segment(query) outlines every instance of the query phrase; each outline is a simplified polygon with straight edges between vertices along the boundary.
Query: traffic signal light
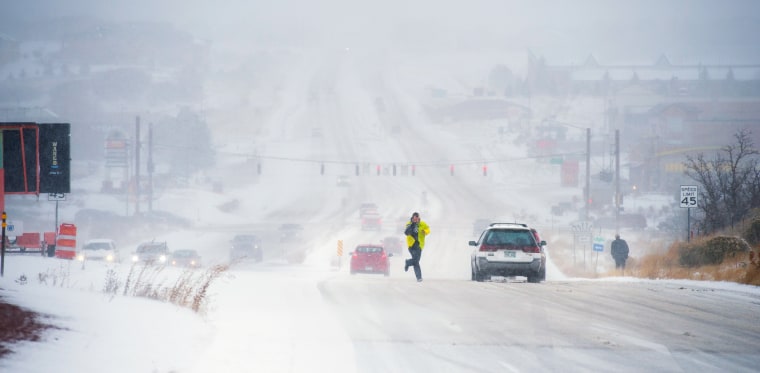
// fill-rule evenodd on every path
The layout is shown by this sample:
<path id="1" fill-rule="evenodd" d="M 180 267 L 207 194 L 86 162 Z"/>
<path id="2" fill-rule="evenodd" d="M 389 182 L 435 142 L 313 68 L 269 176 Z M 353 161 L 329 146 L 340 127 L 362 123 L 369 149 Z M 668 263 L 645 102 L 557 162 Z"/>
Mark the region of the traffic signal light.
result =
<path id="1" fill-rule="evenodd" d="M 454 165 L 452 165 L 454 164 L 450 165 L 450 173 L 452 177 L 454 174 Z"/>
<path id="2" fill-rule="evenodd" d="M 417 166 L 413 165 L 411 167 L 411 175 L 414 176 L 415 176 L 416 167 Z"/>
<path id="3" fill-rule="evenodd" d="M 483 165 L 483 176 L 487 176 L 487 165 Z"/>
<path id="4" fill-rule="evenodd" d="M 324 163 L 322 163 L 320 169 L 320 174 L 323 175 L 324 175 L 324 170 L 325 168 Z"/>
<path id="5" fill-rule="evenodd" d="M 359 176 L 359 170 L 360 172 L 359 166 L 357 163 L 355 166 L 355 175 L 358 176 Z"/>
<path id="6" fill-rule="evenodd" d="M 376 170 L 378 176 L 380 175 L 381 167 L 380 165 L 377 165 Z"/>

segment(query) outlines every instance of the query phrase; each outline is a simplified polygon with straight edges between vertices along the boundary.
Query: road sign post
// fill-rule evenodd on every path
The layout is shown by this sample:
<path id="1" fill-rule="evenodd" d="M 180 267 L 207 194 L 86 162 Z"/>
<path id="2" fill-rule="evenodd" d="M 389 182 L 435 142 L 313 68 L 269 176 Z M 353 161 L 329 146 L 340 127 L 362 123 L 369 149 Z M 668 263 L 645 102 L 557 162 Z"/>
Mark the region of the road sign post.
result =
<path id="1" fill-rule="evenodd" d="M 593 247 L 592 245 L 593 250 L 596 254 L 596 264 L 594 270 L 595 274 L 598 267 L 598 263 L 599 253 L 604 251 L 604 238 L 600 236 L 595 236 L 593 242 Z"/>
<path id="2" fill-rule="evenodd" d="M 698 186 L 694 185 L 680 185 L 680 208 L 687 208 L 687 242 L 689 242 L 691 237 L 690 220 L 690 212 L 691 208 L 698 208 Z"/>
<path id="3" fill-rule="evenodd" d="M 583 248 L 583 256 L 584 270 L 586 265 L 586 248 L 591 240 L 591 233 L 593 226 L 590 222 L 584 221 L 572 225 L 571 228 L 574 234 L 573 257 L 573 265 L 576 266 L 576 258 L 575 249 L 576 243 L 581 243 Z"/>

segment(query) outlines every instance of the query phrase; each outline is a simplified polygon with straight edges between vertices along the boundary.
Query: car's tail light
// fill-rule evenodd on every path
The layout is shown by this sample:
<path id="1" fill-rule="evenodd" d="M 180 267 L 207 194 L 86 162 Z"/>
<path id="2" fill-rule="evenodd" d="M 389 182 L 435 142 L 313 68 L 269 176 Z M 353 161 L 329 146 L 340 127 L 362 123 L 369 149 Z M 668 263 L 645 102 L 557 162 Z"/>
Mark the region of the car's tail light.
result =
<path id="1" fill-rule="evenodd" d="M 497 245 L 492 245 L 482 244 L 479 250 L 479 251 L 484 252 L 495 252 L 500 247 Z"/>
<path id="2" fill-rule="evenodd" d="M 536 245 L 531 245 L 527 246 L 523 246 L 522 248 L 522 251 L 528 253 L 540 253 L 540 247 Z"/>

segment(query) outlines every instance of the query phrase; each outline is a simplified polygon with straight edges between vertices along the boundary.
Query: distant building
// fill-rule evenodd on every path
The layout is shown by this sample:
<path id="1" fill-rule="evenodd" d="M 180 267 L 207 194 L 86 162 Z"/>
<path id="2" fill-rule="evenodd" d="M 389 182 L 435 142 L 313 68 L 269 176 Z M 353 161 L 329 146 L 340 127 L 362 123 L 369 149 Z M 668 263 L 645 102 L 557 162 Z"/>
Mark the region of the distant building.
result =
<path id="1" fill-rule="evenodd" d="M 722 148 L 735 142 L 734 136 L 740 129 L 749 129 L 755 146 L 760 146 L 760 64 L 714 64 L 708 63 L 674 64 L 663 54 L 651 64 L 602 64 L 592 54 L 580 65 L 551 65 L 542 57 L 530 53 L 523 93 L 564 96 L 596 96 L 605 101 L 603 131 L 621 130 L 621 152 L 626 153 L 628 162 L 621 167 L 628 168 L 630 180 L 641 192 L 650 191 L 668 192 L 685 180 L 683 164 L 687 156 L 701 153 L 710 158 Z"/>
<path id="2" fill-rule="evenodd" d="M 538 57 L 530 53 L 528 61 L 528 67 L 526 79 L 527 90 L 533 94 L 539 94 L 617 96 L 632 88 L 639 92 L 650 96 L 671 97 L 760 97 L 760 64 L 672 64 L 666 55 L 661 55 L 653 64 L 647 65 L 617 64 L 600 64 L 593 55 L 588 56 L 582 65 L 549 65 L 543 57 Z"/>
<path id="3" fill-rule="evenodd" d="M 632 178 L 638 178 L 637 183 L 644 190 L 666 188 L 681 179 L 684 171 L 683 163 L 687 155 L 704 154 L 709 160 L 724 147 L 735 143 L 735 134 L 742 129 L 749 129 L 755 146 L 760 145 L 760 102 L 750 100 L 726 102 L 712 101 L 682 102 L 655 105 L 645 112 L 626 117 L 623 124 L 630 146 L 631 172 Z"/>

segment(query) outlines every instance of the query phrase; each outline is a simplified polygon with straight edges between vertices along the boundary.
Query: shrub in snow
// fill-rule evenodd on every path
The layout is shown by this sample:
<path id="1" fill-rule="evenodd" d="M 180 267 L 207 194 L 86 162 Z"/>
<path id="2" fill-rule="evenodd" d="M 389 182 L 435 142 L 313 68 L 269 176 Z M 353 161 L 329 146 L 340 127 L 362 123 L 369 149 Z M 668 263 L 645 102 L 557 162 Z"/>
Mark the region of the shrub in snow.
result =
<path id="1" fill-rule="evenodd" d="M 717 236 L 706 240 L 683 243 L 678 247 L 679 259 L 679 264 L 683 266 L 694 267 L 705 265 L 710 265 L 721 264 L 725 258 L 734 257 L 739 253 L 746 253 L 750 251 L 750 247 L 745 240 L 739 237 L 727 236 Z"/>

